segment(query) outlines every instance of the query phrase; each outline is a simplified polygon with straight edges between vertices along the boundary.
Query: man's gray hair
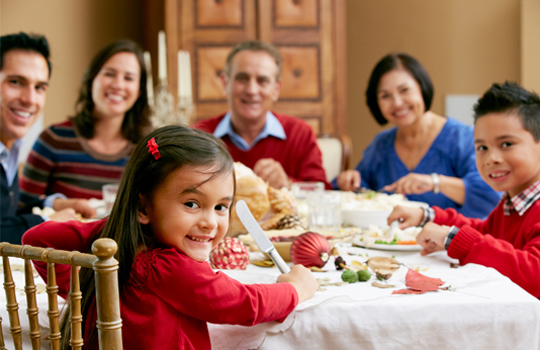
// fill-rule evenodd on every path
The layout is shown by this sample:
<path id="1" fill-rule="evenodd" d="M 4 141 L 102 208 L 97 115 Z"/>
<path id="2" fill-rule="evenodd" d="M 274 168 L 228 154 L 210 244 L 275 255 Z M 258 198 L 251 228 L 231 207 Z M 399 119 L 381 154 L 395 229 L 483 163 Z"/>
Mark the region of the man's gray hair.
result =
<path id="1" fill-rule="evenodd" d="M 257 40 L 252 41 L 246 41 L 239 44 L 235 46 L 229 54 L 227 58 L 224 70 L 227 77 L 230 78 L 232 62 L 233 59 L 236 54 L 242 51 L 250 50 L 253 51 L 263 51 L 267 53 L 274 59 L 277 66 L 276 81 L 280 81 L 281 77 L 282 62 L 282 58 L 279 52 L 276 47 L 268 43 Z"/>

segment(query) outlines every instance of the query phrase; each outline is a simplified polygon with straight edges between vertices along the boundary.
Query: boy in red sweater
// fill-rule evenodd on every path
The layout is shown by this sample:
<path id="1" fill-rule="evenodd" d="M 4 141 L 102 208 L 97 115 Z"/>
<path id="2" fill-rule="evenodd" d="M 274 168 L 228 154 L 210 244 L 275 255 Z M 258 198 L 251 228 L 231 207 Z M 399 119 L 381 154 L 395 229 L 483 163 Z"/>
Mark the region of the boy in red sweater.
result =
<path id="1" fill-rule="evenodd" d="M 388 222 L 398 219 L 402 222 L 399 227 L 423 225 L 423 229 L 417 237 L 417 241 L 423 248 L 421 256 L 446 249 L 449 257 L 458 259 L 461 264 L 474 263 L 494 268 L 536 297 L 540 299 L 540 205 L 540 99 L 538 95 L 527 91 L 515 83 L 494 84 L 479 100 L 475 106 L 475 128 L 476 164 L 482 178 L 495 190 L 505 192 L 499 204 L 485 220 L 466 218 L 452 209 L 443 210 L 437 207 L 424 209 L 396 207 L 389 217 Z"/>

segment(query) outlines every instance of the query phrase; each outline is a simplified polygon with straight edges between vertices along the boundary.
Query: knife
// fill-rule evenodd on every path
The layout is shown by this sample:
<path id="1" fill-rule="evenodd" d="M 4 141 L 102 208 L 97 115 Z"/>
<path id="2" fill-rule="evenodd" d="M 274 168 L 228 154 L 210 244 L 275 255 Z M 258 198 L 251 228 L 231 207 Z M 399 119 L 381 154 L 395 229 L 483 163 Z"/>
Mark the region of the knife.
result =
<path id="1" fill-rule="evenodd" d="M 290 269 L 286 263 L 275 249 L 275 248 L 258 223 L 255 219 L 244 200 L 239 200 L 236 205 L 236 212 L 241 222 L 254 239 L 261 251 L 268 254 L 281 272 L 283 274 L 289 273 Z"/>

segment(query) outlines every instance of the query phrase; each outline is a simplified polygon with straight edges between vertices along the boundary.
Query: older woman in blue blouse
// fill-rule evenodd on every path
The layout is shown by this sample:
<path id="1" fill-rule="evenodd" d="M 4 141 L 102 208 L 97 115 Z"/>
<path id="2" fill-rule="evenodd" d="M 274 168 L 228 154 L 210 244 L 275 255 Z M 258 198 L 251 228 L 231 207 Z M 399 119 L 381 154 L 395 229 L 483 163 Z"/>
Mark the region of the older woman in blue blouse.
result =
<path id="1" fill-rule="evenodd" d="M 489 187 L 481 178 L 476 168 L 473 132 L 473 128 L 453 119 L 438 115 L 430 110 L 433 94 L 433 86 L 430 78 L 423 66 L 411 56 L 403 53 L 394 53 L 383 57 L 374 68 L 366 91 L 367 103 L 376 121 L 382 126 L 388 122 L 396 126 L 378 134 L 365 151 L 362 160 L 355 169 L 342 172 L 333 183 L 334 187 L 344 190 L 354 190 L 361 187 L 405 194 L 410 200 L 421 201 L 444 208 L 453 208 L 468 217 L 486 217 L 499 201 L 500 195 Z"/>

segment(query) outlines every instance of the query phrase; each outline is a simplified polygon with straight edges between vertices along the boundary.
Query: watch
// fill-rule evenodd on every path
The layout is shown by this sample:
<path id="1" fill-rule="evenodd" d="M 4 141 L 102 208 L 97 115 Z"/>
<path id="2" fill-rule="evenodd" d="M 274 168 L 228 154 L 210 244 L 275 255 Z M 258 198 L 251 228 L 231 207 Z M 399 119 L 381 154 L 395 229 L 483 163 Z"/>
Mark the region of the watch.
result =
<path id="1" fill-rule="evenodd" d="M 439 175 L 436 173 L 432 173 L 431 175 L 434 186 L 433 190 L 431 191 L 436 194 L 437 194 L 440 192 L 440 188 L 439 186 L 440 182 Z"/>

